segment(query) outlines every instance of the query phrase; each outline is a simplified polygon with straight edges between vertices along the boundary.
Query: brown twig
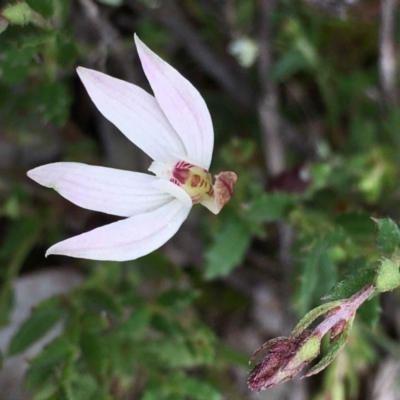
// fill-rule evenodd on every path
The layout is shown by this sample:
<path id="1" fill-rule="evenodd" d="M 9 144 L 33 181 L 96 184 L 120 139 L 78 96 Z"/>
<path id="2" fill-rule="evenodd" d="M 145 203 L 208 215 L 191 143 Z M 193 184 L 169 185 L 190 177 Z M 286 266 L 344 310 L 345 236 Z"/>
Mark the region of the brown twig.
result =
<path id="1" fill-rule="evenodd" d="M 112 56 L 122 74 L 122 78 L 130 82 L 134 81 L 134 70 L 132 67 L 132 63 L 127 62 L 126 49 L 122 49 L 119 45 L 120 35 L 117 30 L 101 12 L 97 4 L 92 0 L 79 0 L 80 5 L 86 21 L 95 32 L 98 38 L 97 46 L 98 46 L 100 58 L 95 66 L 103 71 L 107 71 L 105 65 L 109 56 Z"/>
<path id="2" fill-rule="evenodd" d="M 262 133 L 262 141 L 266 166 L 268 172 L 272 175 L 276 175 L 284 170 L 285 164 L 285 151 L 284 146 L 280 132 L 280 121 L 278 101 L 278 89 L 276 84 L 270 77 L 270 73 L 273 63 L 273 59 L 272 40 L 273 36 L 272 15 L 276 7 L 276 0 L 258 0 L 259 17 L 260 15 L 258 37 L 259 53 L 258 66 L 261 95 L 258 104 L 258 112 Z"/>
<path id="3" fill-rule="evenodd" d="M 258 115 L 261 129 L 262 139 L 262 143 L 266 168 L 269 174 L 273 176 L 282 172 L 285 168 L 285 149 L 284 138 L 282 134 L 282 122 L 279 110 L 278 88 L 276 83 L 271 79 L 270 74 L 273 64 L 273 52 L 272 39 L 274 36 L 274 30 L 272 24 L 272 16 L 276 9 L 277 4 L 276 0 L 258 0 L 258 12 L 260 17 L 258 35 L 259 54 L 258 65 L 259 80 L 261 92 L 258 104 Z M 291 284 L 289 279 L 292 267 L 291 251 L 294 235 L 293 227 L 284 222 L 278 223 L 279 241 L 279 260 L 284 270 L 283 293 L 287 308 L 290 297 L 290 290 Z M 287 315 L 288 320 L 291 319 L 291 315 Z"/>
<path id="4" fill-rule="evenodd" d="M 396 0 L 381 0 L 380 28 L 379 39 L 379 69 L 383 101 L 386 107 L 391 108 L 396 104 L 397 98 L 395 85 L 396 71 L 395 48 L 395 22 Z"/>

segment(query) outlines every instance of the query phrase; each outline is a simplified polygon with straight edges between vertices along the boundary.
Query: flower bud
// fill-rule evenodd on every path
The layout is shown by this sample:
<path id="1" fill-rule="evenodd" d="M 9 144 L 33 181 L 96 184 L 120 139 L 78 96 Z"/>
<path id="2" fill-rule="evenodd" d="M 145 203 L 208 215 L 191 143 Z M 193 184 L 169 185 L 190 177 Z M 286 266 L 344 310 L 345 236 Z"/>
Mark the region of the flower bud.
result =
<path id="1" fill-rule="evenodd" d="M 321 339 L 310 330 L 306 330 L 296 337 L 274 339 L 266 343 L 258 350 L 254 354 L 253 358 L 264 351 L 268 351 L 266 357 L 254 367 L 250 374 L 248 381 L 249 387 L 254 390 L 263 390 L 274 386 L 292 378 L 307 364 L 319 355 Z"/>

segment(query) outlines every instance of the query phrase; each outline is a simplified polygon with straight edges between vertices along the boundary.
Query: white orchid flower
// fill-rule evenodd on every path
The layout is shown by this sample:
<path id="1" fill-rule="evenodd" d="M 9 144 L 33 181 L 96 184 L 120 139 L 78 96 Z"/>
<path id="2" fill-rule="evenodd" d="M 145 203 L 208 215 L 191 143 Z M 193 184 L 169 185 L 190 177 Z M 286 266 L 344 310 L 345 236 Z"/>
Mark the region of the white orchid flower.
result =
<path id="1" fill-rule="evenodd" d="M 49 248 L 45 255 L 56 254 L 89 259 L 122 261 L 135 259 L 156 250 L 173 236 L 187 217 L 193 204 L 200 203 L 216 214 L 231 198 L 237 175 L 232 172 L 223 172 L 218 175 L 214 186 L 208 170 L 211 162 L 214 139 L 212 121 L 204 100 L 192 84 L 153 52 L 135 35 L 135 41 L 143 69 L 154 93 L 155 98 L 139 87 L 96 71 L 79 67 L 77 71 L 90 97 L 101 113 L 135 144 L 154 160 L 149 168 L 153 175 L 69 162 L 59 162 L 38 167 L 29 171 L 28 176 L 40 184 L 54 189 L 71 202 L 81 207 L 127 218 L 62 241 Z"/>

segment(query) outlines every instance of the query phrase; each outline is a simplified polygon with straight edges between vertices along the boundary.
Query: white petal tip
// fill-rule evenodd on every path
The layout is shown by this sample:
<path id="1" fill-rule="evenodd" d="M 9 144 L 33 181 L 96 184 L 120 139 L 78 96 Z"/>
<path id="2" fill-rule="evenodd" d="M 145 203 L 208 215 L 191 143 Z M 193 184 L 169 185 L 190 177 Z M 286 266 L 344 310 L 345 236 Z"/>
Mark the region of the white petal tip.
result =
<path id="1" fill-rule="evenodd" d="M 211 196 L 201 202 L 200 204 L 207 208 L 210 211 L 214 214 L 217 215 L 221 210 L 222 209 L 218 208 L 214 196 Z"/>
<path id="2" fill-rule="evenodd" d="M 76 69 L 76 71 L 79 77 L 83 82 L 84 80 L 85 79 L 83 78 L 92 76 L 95 74 L 99 72 L 83 67 L 79 66 Z"/>
<path id="3" fill-rule="evenodd" d="M 80 74 L 86 73 L 86 72 L 90 70 L 86 68 L 81 66 L 78 66 L 76 69 L 77 73 Z"/>
<path id="4" fill-rule="evenodd" d="M 42 175 L 43 170 L 43 166 L 41 166 L 30 170 L 26 173 L 29 178 L 38 183 L 43 185 L 43 179 Z"/>
<path id="5" fill-rule="evenodd" d="M 143 43 L 140 39 L 136 33 L 134 33 L 134 40 L 136 45 L 138 46 L 143 45 Z"/>
<path id="6" fill-rule="evenodd" d="M 43 186 L 51 188 L 56 188 L 54 167 L 56 163 L 53 164 L 48 164 L 41 166 L 35 168 L 28 171 L 27 172 L 27 176 L 34 181 Z"/>
<path id="7" fill-rule="evenodd" d="M 69 239 L 66 239 L 66 240 L 59 242 L 55 244 L 48 248 L 45 254 L 46 259 L 49 255 L 62 255 L 74 257 L 74 255 L 69 254 L 68 248 L 64 248 L 67 247 L 62 245 Z"/>
<path id="8" fill-rule="evenodd" d="M 49 248 L 47 250 L 45 254 L 46 259 L 49 255 L 60 255 L 60 254 L 62 255 L 63 254 L 58 251 L 57 250 L 57 245 L 59 244 L 55 244 L 53 245 Z"/>

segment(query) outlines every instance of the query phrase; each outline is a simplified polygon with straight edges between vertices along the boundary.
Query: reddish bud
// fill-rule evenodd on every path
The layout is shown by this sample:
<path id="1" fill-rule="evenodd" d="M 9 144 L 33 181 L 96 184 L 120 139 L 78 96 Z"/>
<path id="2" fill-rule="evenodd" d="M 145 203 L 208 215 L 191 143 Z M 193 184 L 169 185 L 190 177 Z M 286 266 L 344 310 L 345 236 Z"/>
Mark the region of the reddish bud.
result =
<path id="1" fill-rule="evenodd" d="M 309 330 L 305 330 L 297 337 L 291 338 L 281 337 L 267 342 L 253 354 L 252 360 L 264 351 L 269 351 L 264 359 L 256 365 L 250 373 L 248 381 L 248 386 L 254 390 L 263 390 L 271 387 L 290 379 L 295 375 L 307 364 L 315 358 L 319 354 L 320 346 L 320 338 L 316 336 Z"/>

